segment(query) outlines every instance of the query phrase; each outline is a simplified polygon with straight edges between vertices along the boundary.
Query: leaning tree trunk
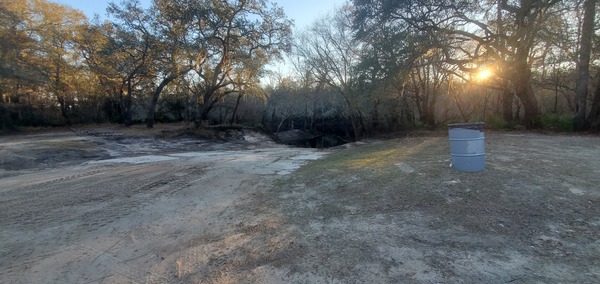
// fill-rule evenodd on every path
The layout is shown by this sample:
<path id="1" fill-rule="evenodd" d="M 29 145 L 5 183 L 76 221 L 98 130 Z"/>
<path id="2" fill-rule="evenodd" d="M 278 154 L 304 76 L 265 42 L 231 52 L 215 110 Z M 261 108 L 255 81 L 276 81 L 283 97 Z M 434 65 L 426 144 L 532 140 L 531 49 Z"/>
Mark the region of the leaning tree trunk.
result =
<path id="1" fill-rule="evenodd" d="M 576 96 L 576 113 L 574 119 L 574 124 L 575 130 L 585 130 L 587 127 L 586 119 L 588 83 L 589 73 L 589 66 L 592 44 L 592 37 L 594 33 L 594 23 L 596 0 L 586 0 L 584 3 L 584 17 L 582 27 L 581 41 L 579 51 L 579 59 L 577 67 Z"/>
<path id="2" fill-rule="evenodd" d="M 164 78 L 159 85 L 155 90 L 152 95 L 151 103 L 148 112 L 147 119 L 146 123 L 148 128 L 153 128 L 153 126 L 155 122 L 155 116 L 156 106 L 161 93 L 162 93 L 163 89 L 171 82 L 176 79 L 176 76 L 170 76 L 165 78 Z"/>

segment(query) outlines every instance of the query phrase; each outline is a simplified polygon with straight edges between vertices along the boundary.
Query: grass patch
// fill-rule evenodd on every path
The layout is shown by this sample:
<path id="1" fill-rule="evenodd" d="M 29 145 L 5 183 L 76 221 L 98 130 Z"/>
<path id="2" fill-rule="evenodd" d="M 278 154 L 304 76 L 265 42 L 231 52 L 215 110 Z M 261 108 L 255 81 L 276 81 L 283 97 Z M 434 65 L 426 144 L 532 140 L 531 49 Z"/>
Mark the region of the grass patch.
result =
<path id="1" fill-rule="evenodd" d="M 384 148 L 369 152 L 348 161 L 347 164 L 349 168 L 356 169 L 369 169 L 377 173 L 382 173 L 388 171 L 390 167 L 395 167 L 397 163 L 404 161 L 421 152 L 428 147 L 437 143 L 440 139 L 436 138 L 435 139 L 421 140 L 420 139 L 416 145 L 391 145 L 386 142 Z M 407 140 L 399 140 L 402 141 L 409 141 Z"/>
<path id="2" fill-rule="evenodd" d="M 363 216 L 421 209 L 434 208 L 446 204 L 446 199 L 438 191 L 441 177 L 448 167 L 439 163 L 440 156 L 447 154 L 447 146 L 443 137 L 409 137 L 365 144 L 352 144 L 350 148 L 336 150 L 319 160 L 313 161 L 303 167 L 288 179 L 283 180 L 276 184 L 278 189 L 284 191 L 302 191 L 302 189 L 311 189 L 309 194 L 314 195 L 316 206 L 313 213 L 328 219 L 359 214 Z"/>
<path id="3" fill-rule="evenodd" d="M 320 160 L 314 161 L 303 167 L 300 171 L 302 173 L 318 173 L 329 170 L 336 169 L 346 171 L 352 171 L 367 170 L 373 173 L 382 174 L 389 171 L 390 168 L 395 167 L 397 163 L 404 161 L 424 151 L 431 146 L 439 143 L 442 138 L 424 139 L 426 138 L 414 138 L 410 139 L 396 139 L 365 145 L 354 145 L 350 148 L 337 151 Z"/>

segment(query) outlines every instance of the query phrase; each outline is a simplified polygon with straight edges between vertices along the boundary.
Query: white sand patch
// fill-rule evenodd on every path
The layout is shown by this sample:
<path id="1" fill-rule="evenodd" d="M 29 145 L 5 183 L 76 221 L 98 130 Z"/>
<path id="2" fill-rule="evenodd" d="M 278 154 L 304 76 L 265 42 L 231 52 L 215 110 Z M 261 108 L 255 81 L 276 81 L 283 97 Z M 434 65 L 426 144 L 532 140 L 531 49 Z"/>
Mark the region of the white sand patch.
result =
<path id="1" fill-rule="evenodd" d="M 321 158 L 328 153 L 322 152 L 313 152 L 311 153 L 303 153 L 296 155 L 298 156 L 291 157 L 292 160 L 317 160 Z"/>
<path id="2" fill-rule="evenodd" d="M 270 175 L 274 174 L 281 175 L 286 175 L 290 174 L 296 170 L 301 167 L 301 164 L 290 161 L 279 161 L 277 162 L 252 168 L 249 171 L 249 173 L 264 175 Z"/>
<path id="3" fill-rule="evenodd" d="M 158 162 L 175 160 L 178 158 L 173 157 L 158 155 L 147 155 L 145 156 L 131 157 L 112 159 L 110 159 L 94 161 L 89 162 L 90 164 L 111 163 L 121 163 L 140 164 Z"/>
<path id="4" fill-rule="evenodd" d="M 255 142 L 259 142 L 260 140 L 259 138 L 251 135 L 243 135 L 244 139 L 248 142 L 254 143 Z"/>
<path id="5" fill-rule="evenodd" d="M 572 194 L 579 195 L 585 195 L 586 191 L 583 189 L 577 187 L 569 183 L 565 182 L 564 181 L 562 185 L 568 189 Z"/>
<path id="6" fill-rule="evenodd" d="M 396 163 L 396 165 L 399 169 L 401 171 L 408 174 L 416 172 L 415 171 L 415 169 L 407 163 L 403 162 L 398 162 L 400 163 Z"/>
<path id="7" fill-rule="evenodd" d="M 201 161 L 221 160 L 225 163 L 227 163 L 226 167 L 230 167 L 242 172 L 263 175 L 286 175 L 290 174 L 304 165 L 309 161 L 318 159 L 323 157 L 328 152 L 314 152 L 311 150 L 305 150 L 274 148 L 269 148 L 260 150 L 244 151 L 222 151 L 200 152 L 192 152 L 169 154 L 170 157 L 185 158 L 192 158 Z"/>
<path id="8" fill-rule="evenodd" d="M 504 162 L 509 162 L 514 161 L 514 159 L 510 157 L 506 156 L 499 155 L 497 156 L 494 157 L 499 161 Z"/>
<path id="9" fill-rule="evenodd" d="M 206 152 L 186 152 L 182 153 L 168 154 L 168 156 L 175 157 L 195 158 L 212 157 L 227 157 L 240 156 L 241 154 L 240 152 L 236 151 L 208 151 Z"/>
<path id="10" fill-rule="evenodd" d="M 460 183 L 462 182 L 458 179 L 454 180 L 445 181 L 444 184 L 449 185 L 455 185 Z"/>
<path id="11" fill-rule="evenodd" d="M 584 195 L 585 193 L 586 192 L 582 189 L 574 187 L 570 187 L 569 190 L 572 193 L 576 195 Z"/>

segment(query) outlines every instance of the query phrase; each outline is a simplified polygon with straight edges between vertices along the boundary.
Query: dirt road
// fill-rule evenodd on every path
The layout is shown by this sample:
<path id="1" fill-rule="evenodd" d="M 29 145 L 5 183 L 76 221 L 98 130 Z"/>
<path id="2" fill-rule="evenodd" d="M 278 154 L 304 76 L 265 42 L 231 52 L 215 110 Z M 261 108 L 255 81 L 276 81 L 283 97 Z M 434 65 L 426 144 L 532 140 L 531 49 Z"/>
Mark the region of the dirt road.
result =
<path id="1" fill-rule="evenodd" d="M 101 130 L 94 132 L 67 132 L 0 137 L 0 279 L 5 283 L 387 283 L 485 282 L 490 283 L 552 283 L 559 282 L 598 283 L 600 277 L 600 138 L 493 133 L 486 138 L 487 170 L 481 173 L 460 173 L 450 169 L 446 137 L 415 137 L 353 144 L 328 151 L 282 147 L 257 134 L 247 134 L 244 142 L 217 143 L 187 139 L 164 139 L 129 137 Z"/>

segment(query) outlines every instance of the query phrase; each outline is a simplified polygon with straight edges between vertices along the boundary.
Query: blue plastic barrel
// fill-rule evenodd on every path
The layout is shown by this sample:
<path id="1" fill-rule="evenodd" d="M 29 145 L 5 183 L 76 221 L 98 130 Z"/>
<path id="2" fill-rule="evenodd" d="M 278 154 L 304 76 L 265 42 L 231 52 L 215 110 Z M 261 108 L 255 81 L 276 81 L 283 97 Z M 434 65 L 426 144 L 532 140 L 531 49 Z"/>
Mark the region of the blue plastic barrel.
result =
<path id="1" fill-rule="evenodd" d="M 481 122 L 475 123 L 466 123 L 450 124 L 448 125 L 449 133 L 449 137 L 452 167 L 457 170 L 461 171 L 472 172 L 483 171 L 485 168 L 485 138 L 484 133 L 485 123 Z"/>

